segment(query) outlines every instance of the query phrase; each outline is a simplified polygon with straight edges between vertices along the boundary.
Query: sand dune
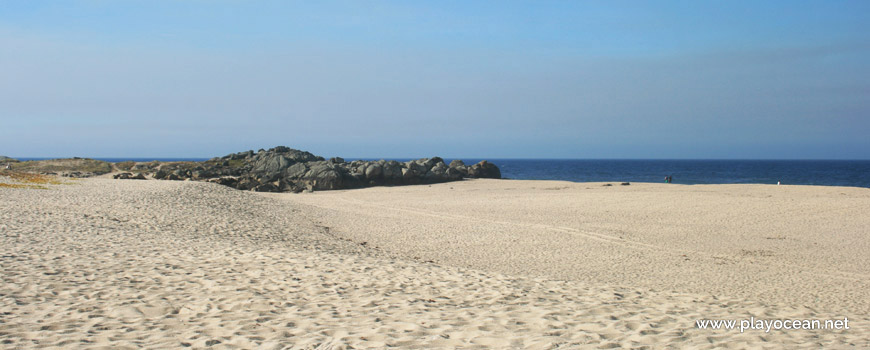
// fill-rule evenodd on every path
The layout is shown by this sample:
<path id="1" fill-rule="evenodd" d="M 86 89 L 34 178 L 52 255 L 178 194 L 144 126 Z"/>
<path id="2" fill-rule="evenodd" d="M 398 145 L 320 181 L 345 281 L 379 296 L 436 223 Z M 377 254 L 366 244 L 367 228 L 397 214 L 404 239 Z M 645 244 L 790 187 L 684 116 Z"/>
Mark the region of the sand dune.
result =
<path id="1" fill-rule="evenodd" d="M 315 213 L 335 234 L 423 260 L 517 275 L 531 275 L 612 285 L 742 297 L 772 303 L 786 302 L 825 311 L 870 314 L 870 236 L 870 190 L 863 188 L 825 187 L 815 186 L 634 184 L 629 186 L 543 181 L 474 180 L 448 184 L 325 192 L 296 196 L 273 196 L 316 208 Z"/>
<path id="2" fill-rule="evenodd" d="M 604 189 L 595 184 L 478 181 L 439 185 L 291 195 L 264 196 L 205 183 L 91 179 L 40 189 L 0 188 L 0 348 L 264 348 L 268 349 L 415 348 L 610 348 L 623 347 L 748 348 L 870 346 L 866 308 L 867 258 L 859 255 L 867 243 L 866 218 L 853 217 L 853 211 L 867 210 L 868 197 L 858 189 L 776 188 L 785 192 L 780 202 L 805 210 L 790 223 L 756 241 L 726 244 L 731 236 L 756 234 L 749 218 L 707 213 L 704 208 L 720 206 L 722 200 L 753 203 L 752 199 L 714 188 L 646 185 Z M 698 330 L 694 323 L 699 318 L 850 318 L 851 330 L 776 331 Z M 641 202 L 647 198 L 698 198 L 694 205 L 663 204 L 648 210 Z M 825 293 L 825 300 L 807 302 L 783 281 L 801 281 L 810 293 Z M 766 282 L 740 277 L 760 262 L 768 262 Z M 756 202 L 756 221 L 785 212 Z M 593 202 L 573 204 L 565 198 L 581 197 L 587 186 Z M 783 294 L 783 298 L 746 290 L 756 287 Z M 809 231 L 824 228 L 823 238 L 813 238 Z M 666 213 L 688 210 L 679 220 Z M 673 257 L 708 262 L 691 265 Z M 844 221 L 825 225 L 828 217 L 839 217 Z M 780 266 L 799 263 L 797 273 Z M 727 257 L 729 265 L 716 264 L 719 255 Z M 697 235 L 686 239 L 683 230 Z"/>

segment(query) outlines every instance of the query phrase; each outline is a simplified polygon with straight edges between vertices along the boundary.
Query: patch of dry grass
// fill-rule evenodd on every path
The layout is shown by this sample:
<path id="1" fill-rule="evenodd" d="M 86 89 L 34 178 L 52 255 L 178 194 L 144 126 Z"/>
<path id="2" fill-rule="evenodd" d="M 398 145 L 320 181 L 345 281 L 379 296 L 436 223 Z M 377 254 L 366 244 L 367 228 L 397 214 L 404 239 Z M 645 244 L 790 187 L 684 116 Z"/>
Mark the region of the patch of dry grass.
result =
<path id="1" fill-rule="evenodd" d="M 66 183 L 54 176 L 23 172 L 11 171 L 7 171 L 0 171 L 0 175 L 9 179 L 12 183 L 0 183 L 0 187 L 7 188 L 18 188 L 41 189 L 49 189 L 44 185 L 61 185 Z"/>
<path id="2" fill-rule="evenodd" d="M 28 172 L 72 172 L 76 171 L 85 173 L 104 174 L 112 171 L 112 166 L 108 162 L 84 158 L 73 158 L 69 159 L 58 159 L 31 161 L 20 162 L 14 165 L 14 170 L 20 170 Z"/>
<path id="3" fill-rule="evenodd" d="M 48 189 L 48 187 L 43 186 L 39 185 L 21 184 L 14 184 L 0 183 L 0 188 L 5 188 L 26 189 Z"/>
<path id="4" fill-rule="evenodd" d="M 115 165 L 118 169 L 122 170 L 129 171 L 136 165 L 136 162 L 132 161 L 125 161 L 121 162 L 115 163 Z"/>

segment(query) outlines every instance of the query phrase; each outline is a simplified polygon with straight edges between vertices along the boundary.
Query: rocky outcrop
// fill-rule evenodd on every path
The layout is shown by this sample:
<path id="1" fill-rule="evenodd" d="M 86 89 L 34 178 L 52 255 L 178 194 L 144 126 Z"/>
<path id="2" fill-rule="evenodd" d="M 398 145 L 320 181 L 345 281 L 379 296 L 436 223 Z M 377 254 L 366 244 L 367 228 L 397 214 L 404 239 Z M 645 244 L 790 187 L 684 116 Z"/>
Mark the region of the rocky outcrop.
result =
<path id="1" fill-rule="evenodd" d="M 16 163 L 20 161 L 19 160 L 5 156 L 0 156 L 0 164 L 12 163 Z"/>
<path id="2" fill-rule="evenodd" d="M 142 174 L 140 173 L 135 175 L 131 173 L 119 173 L 119 174 L 112 175 L 114 179 L 129 179 L 142 180 L 146 180 L 146 177 Z"/>
<path id="3" fill-rule="evenodd" d="M 310 153 L 281 146 L 266 150 L 240 152 L 202 162 L 179 162 L 136 164 L 132 169 L 151 173 L 153 178 L 164 180 L 191 180 L 208 181 L 243 190 L 270 192 L 295 192 L 321 190 L 330 190 L 382 186 L 429 184 L 460 180 L 464 178 L 501 178 L 498 166 L 485 161 L 469 166 L 458 160 L 454 160 L 448 165 L 439 157 L 419 159 L 403 162 L 381 160 L 375 161 L 356 160 L 348 162 L 341 158 L 335 157 L 328 160 Z"/>

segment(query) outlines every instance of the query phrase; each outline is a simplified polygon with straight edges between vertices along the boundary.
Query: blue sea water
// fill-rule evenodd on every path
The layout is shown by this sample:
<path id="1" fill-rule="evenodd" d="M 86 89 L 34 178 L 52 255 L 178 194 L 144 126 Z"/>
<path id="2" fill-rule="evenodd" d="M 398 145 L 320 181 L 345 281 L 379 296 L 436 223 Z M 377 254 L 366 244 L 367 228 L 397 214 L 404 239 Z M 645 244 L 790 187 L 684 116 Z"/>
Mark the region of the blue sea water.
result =
<path id="1" fill-rule="evenodd" d="M 870 187 L 870 160 L 672 160 L 584 159 L 486 159 L 499 167 L 503 178 L 529 180 L 560 180 L 576 182 L 664 182 L 665 176 L 671 176 L 674 184 L 776 184 L 837 186 Z M 465 164 L 470 165 L 482 160 L 465 158 Z M 395 159 L 404 162 L 410 159 Z M 444 159 L 448 164 L 452 159 Z"/>
<path id="2" fill-rule="evenodd" d="M 186 161 L 205 161 L 212 158 L 176 158 L 156 157 L 154 158 L 90 158 L 114 163 L 126 161 L 144 162 L 157 161 L 165 162 Z M 32 157 L 12 157 L 22 161 L 39 160 L 43 160 L 56 159 L 54 158 L 50 158 L 40 157 L 36 158 Z"/>
<path id="3" fill-rule="evenodd" d="M 672 176 L 673 183 L 684 184 L 769 184 L 814 185 L 837 186 L 870 187 L 870 161 L 866 160 L 673 160 L 566 160 L 492 159 L 491 162 L 499 166 L 503 177 L 515 179 L 540 179 L 591 182 L 621 181 L 630 182 L 664 182 L 665 176 Z"/>
<path id="4" fill-rule="evenodd" d="M 813 185 L 836 186 L 870 187 L 870 160 L 624 160 L 588 159 L 487 159 L 499 167 L 504 178 L 539 180 L 561 180 L 577 182 L 664 182 L 665 176 L 671 176 L 675 184 L 736 184 L 740 183 L 769 184 Z M 204 161 L 208 158 L 97 158 L 104 161 L 117 162 L 129 160 L 140 161 Z M 469 165 L 477 162 L 481 159 L 462 159 Z M 46 158 L 20 158 L 23 160 L 44 159 Z M 396 159 L 403 162 L 409 159 Z M 444 159 L 448 164 L 451 159 Z"/>

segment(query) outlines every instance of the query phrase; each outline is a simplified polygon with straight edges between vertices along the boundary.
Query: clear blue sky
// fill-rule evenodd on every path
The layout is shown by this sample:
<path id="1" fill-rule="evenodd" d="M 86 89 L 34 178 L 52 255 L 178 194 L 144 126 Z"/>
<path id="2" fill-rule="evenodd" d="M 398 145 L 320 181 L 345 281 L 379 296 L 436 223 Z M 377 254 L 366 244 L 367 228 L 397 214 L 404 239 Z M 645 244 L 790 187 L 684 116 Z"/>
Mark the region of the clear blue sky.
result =
<path id="1" fill-rule="evenodd" d="M 285 145 L 325 156 L 362 157 L 613 158 L 761 158 L 870 159 L 870 1 L 230 1 L 9 1 L 0 1 L 0 155 L 40 157 L 211 157 L 243 150 Z"/>

